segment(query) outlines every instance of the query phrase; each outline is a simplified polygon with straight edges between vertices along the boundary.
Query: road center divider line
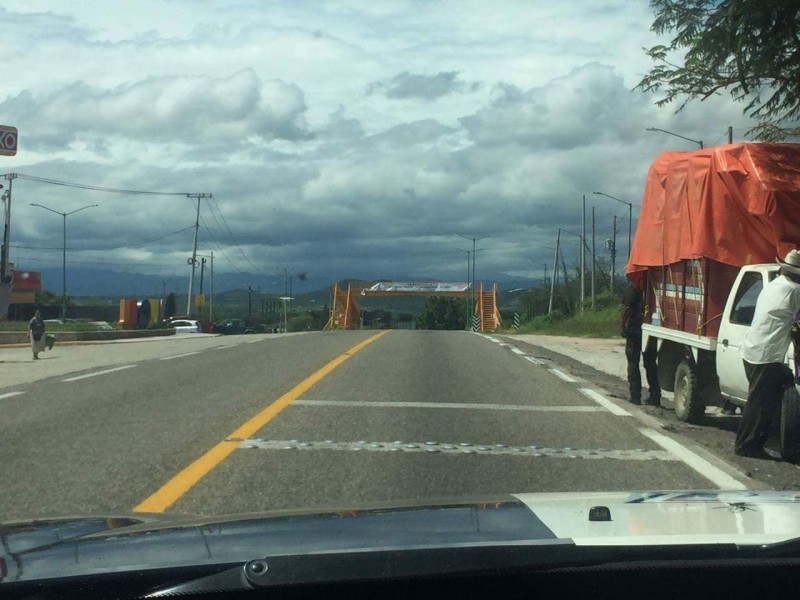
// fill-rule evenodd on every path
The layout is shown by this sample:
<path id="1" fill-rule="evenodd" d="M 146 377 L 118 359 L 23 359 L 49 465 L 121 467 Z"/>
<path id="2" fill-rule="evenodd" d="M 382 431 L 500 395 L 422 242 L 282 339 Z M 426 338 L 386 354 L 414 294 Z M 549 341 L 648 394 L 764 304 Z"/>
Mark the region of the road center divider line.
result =
<path id="1" fill-rule="evenodd" d="M 651 429 L 640 429 L 641 433 L 672 454 L 688 466 L 720 488 L 726 490 L 747 490 L 747 486 L 678 442 L 670 437 Z"/>
<path id="2" fill-rule="evenodd" d="M 356 353 L 389 332 L 389 330 L 384 330 L 355 345 L 312 374 L 254 416 L 177 474 L 154 493 L 135 507 L 133 512 L 163 512 L 173 504 L 236 449 L 242 440 L 252 436 L 285 408 Z"/>
<path id="3" fill-rule="evenodd" d="M 199 354 L 202 353 L 199 351 L 193 351 L 195 352 L 190 352 L 171 356 L 160 358 L 159 360 L 165 361 L 166 360 L 170 360 L 183 357 Z"/>
<path id="4" fill-rule="evenodd" d="M 24 392 L 22 391 L 16 391 L 12 392 L 4 393 L 0 394 L 0 400 L 24 394 Z"/>
<path id="5" fill-rule="evenodd" d="M 78 376 L 63 379 L 62 382 L 71 382 L 88 378 L 101 375 L 136 367 L 138 365 L 127 365 L 95 372 Z"/>

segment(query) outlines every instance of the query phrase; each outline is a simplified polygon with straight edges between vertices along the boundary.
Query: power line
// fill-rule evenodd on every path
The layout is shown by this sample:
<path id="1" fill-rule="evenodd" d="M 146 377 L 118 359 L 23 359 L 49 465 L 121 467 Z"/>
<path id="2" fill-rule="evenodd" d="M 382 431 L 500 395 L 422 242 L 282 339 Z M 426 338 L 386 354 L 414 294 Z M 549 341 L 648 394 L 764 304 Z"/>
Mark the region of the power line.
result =
<path id="1" fill-rule="evenodd" d="M 204 228 L 209 235 L 213 242 L 217 247 L 220 253 L 225 260 L 240 274 L 245 276 L 248 275 L 237 266 L 227 255 L 224 251 L 221 245 L 217 240 L 201 215 L 200 220 Z"/>
<path id="2" fill-rule="evenodd" d="M 70 261 L 70 264 L 83 264 L 92 265 L 99 264 L 125 266 L 143 266 L 162 265 L 165 263 L 160 259 L 155 259 L 148 262 L 135 261 L 127 262 L 121 262 L 97 260 L 74 260 Z M 17 256 L 16 259 L 17 262 L 23 261 L 38 262 L 61 264 L 61 260 L 56 258 L 42 258 L 23 256 Z"/>
<path id="3" fill-rule="evenodd" d="M 190 226 L 185 228 L 169 233 L 159 237 L 131 242 L 122 245 L 112 246 L 91 247 L 79 248 L 68 248 L 68 252 L 97 251 L 124 249 L 135 246 L 162 240 L 172 236 L 177 235 L 193 228 Z M 11 248 L 30 250 L 55 250 L 62 251 L 63 247 L 46 247 L 36 246 L 10 245 Z"/>
<path id="4" fill-rule="evenodd" d="M 34 176 L 20 173 L 14 174 L 17 178 L 35 182 L 53 185 L 110 193 L 115 193 L 133 195 L 147 195 L 170 196 L 186 196 L 189 192 L 172 192 L 150 191 L 114 188 L 84 184 Z"/>
<path id="5" fill-rule="evenodd" d="M 223 214 L 215 197 L 212 196 L 211 200 L 212 199 L 229 235 L 231 240 L 245 259 L 257 273 L 258 269 L 247 256 L 239 244 L 236 240 Z M 211 205 L 209 202 L 209 207 L 211 210 Z M 213 208 L 212 210 L 212 216 L 213 214 Z"/>

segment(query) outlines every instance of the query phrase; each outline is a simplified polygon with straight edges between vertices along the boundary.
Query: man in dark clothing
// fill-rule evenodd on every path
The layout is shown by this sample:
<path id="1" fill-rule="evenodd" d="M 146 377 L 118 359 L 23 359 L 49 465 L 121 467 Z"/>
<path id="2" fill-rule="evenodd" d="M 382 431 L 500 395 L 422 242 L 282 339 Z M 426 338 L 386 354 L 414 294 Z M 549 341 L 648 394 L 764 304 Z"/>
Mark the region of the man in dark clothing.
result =
<path id="1" fill-rule="evenodd" d="M 626 340 L 625 350 L 627 362 L 627 371 L 630 394 L 629 402 L 637 405 L 641 404 L 642 385 L 639 364 L 639 358 L 642 352 L 643 295 L 640 289 L 630 281 L 628 287 L 624 290 L 622 301 L 624 308 L 622 319 L 622 335 Z M 655 406 L 660 406 L 661 390 L 658 381 L 658 375 L 655 348 L 651 346 L 643 353 L 643 359 L 649 390 L 649 397 L 645 403 Z"/>

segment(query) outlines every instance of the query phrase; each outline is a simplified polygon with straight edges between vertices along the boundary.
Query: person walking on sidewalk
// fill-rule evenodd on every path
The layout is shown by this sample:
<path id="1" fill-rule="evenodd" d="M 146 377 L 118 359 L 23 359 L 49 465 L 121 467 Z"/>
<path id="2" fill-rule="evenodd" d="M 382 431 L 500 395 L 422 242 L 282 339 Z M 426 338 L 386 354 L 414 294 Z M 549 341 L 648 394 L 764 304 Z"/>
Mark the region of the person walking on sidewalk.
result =
<path id="1" fill-rule="evenodd" d="M 623 293 L 622 301 L 624 308 L 622 319 L 622 335 L 626 340 L 625 352 L 627 361 L 627 373 L 630 393 L 629 402 L 636 405 L 641 405 L 642 382 L 639 364 L 642 351 L 643 296 L 641 290 L 631 280 Z M 643 359 L 649 390 L 649 395 L 646 404 L 660 407 L 661 391 L 658 381 L 657 358 L 655 349 L 646 349 L 643 355 Z"/>
<path id="2" fill-rule="evenodd" d="M 773 418 L 779 409 L 785 389 L 794 384 L 794 376 L 784 361 L 791 338 L 791 329 L 800 310 L 800 252 L 792 249 L 786 256 L 783 262 L 777 259 L 780 269 L 780 275 L 765 285 L 757 300 L 752 322 L 742 341 L 740 351 L 749 385 L 747 400 L 737 434 L 734 451 L 737 455 L 761 458 L 771 458 L 764 448 Z"/>
<path id="3" fill-rule="evenodd" d="M 44 351 L 46 343 L 45 332 L 45 324 L 42 319 L 40 311 L 36 310 L 33 318 L 29 322 L 29 329 L 31 345 L 34 359 L 39 359 L 38 354 Z"/>

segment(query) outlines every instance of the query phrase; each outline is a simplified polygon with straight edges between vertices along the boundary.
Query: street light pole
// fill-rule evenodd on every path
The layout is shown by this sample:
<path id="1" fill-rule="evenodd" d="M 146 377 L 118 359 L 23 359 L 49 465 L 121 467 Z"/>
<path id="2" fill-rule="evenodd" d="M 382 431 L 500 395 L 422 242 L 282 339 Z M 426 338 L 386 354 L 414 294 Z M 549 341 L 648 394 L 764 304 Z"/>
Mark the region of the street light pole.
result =
<path id="1" fill-rule="evenodd" d="M 475 303 L 475 286 L 476 254 L 478 250 L 476 246 L 477 241 L 487 238 L 489 236 L 477 237 L 470 237 L 459 234 L 454 234 L 466 240 L 471 240 L 473 245 L 472 256 L 472 266 L 471 291 L 471 311 L 474 311 Z"/>
<path id="2" fill-rule="evenodd" d="M 31 206 L 39 207 L 59 215 L 62 216 L 63 221 L 62 234 L 62 316 L 62 320 L 66 318 L 67 297 L 66 274 L 66 217 L 86 209 L 99 206 L 97 204 L 87 205 L 78 209 L 66 213 L 58 211 L 37 203 L 30 203 Z"/>
<path id="3" fill-rule="evenodd" d="M 646 128 L 647 131 L 660 132 L 692 142 L 698 144 L 700 149 L 704 149 L 704 145 L 702 140 L 696 140 L 662 129 L 649 127 L 651 128 Z"/>
<path id="4" fill-rule="evenodd" d="M 467 284 L 470 288 L 470 280 L 471 258 L 472 251 L 468 250 L 464 250 L 460 248 L 454 248 L 459 251 L 467 253 Z M 467 310 L 467 329 L 470 329 L 471 311 L 471 306 L 470 297 L 468 296 L 466 300 Z"/>
<path id="5" fill-rule="evenodd" d="M 622 200 L 618 198 L 599 191 L 594 191 L 593 194 L 598 195 L 604 196 L 608 198 L 612 199 L 624 204 L 628 205 L 629 211 L 629 216 L 628 220 L 629 224 L 628 251 L 627 258 L 630 259 L 631 252 L 632 236 L 632 203 Z"/>

